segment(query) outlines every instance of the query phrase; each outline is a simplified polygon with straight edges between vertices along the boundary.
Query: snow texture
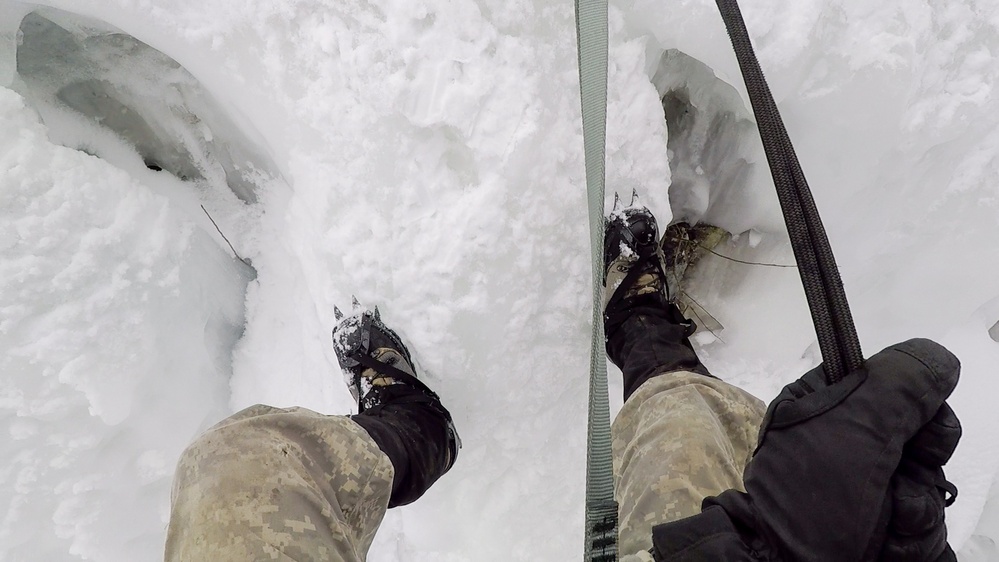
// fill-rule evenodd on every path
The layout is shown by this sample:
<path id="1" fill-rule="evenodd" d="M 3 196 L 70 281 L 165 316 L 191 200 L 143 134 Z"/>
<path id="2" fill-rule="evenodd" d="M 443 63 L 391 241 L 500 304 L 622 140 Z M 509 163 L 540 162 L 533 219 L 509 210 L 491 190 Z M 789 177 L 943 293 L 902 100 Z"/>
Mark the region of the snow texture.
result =
<path id="1" fill-rule="evenodd" d="M 0 315 L 0 560 L 154 560 L 161 557 L 174 463 L 191 438 L 229 413 L 258 402 L 347 414 L 353 405 L 330 345 L 334 304 L 380 305 L 384 319 L 410 344 L 420 371 L 451 410 L 465 446 L 454 468 L 418 503 L 389 512 L 372 548 L 371 561 L 578 560 L 582 546 L 590 272 L 572 3 L 534 0 L 0 0 Z M 951 540 L 964 562 L 999 561 L 999 384 L 993 375 L 999 360 L 999 254 L 994 249 L 999 220 L 999 8 L 993 0 L 755 0 L 742 10 L 827 226 L 867 354 L 913 336 L 931 337 L 952 349 L 963 361 L 963 379 L 951 402 L 966 427 L 961 445 L 947 469 L 962 493 L 947 515 Z M 608 199 L 636 188 L 664 226 L 672 217 L 713 222 L 737 234 L 718 251 L 741 260 L 787 264 L 793 260 L 736 64 L 713 1 L 612 1 L 607 159 Z M 686 288 L 726 329 L 696 336 L 697 350 L 712 372 L 766 399 L 820 360 L 795 270 L 749 266 L 711 256 Z M 612 402 L 620 407 L 620 380 L 612 371 Z"/>

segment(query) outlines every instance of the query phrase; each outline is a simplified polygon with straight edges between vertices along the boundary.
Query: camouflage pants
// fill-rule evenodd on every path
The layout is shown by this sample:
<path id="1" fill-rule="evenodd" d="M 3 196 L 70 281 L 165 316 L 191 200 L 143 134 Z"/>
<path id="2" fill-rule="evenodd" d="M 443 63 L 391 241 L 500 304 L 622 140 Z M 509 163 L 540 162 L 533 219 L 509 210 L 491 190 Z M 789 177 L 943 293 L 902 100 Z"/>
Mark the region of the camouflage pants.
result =
<path id="1" fill-rule="evenodd" d="M 234 414 L 199 437 L 183 454 L 176 472 L 165 557 L 166 561 L 223 562 L 278 560 L 351 562 L 364 560 L 374 535 L 386 511 L 392 490 L 394 470 L 390 461 L 364 429 L 345 416 L 325 416 L 302 408 L 282 409 L 258 405 Z"/>
<path id="2" fill-rule="evenodd" d="M 615 492 L 619 507 L 619 553 L 626 555 L 647 551 L 652 547 L 651 532 L 653 526 L 699 513 L 702 499 L 730 488 L 743 489 L 742 473 L 755 447 L 758 430 L 766 409 L 762 402 L 743 391 L 717 379 L 688 371 L 677 371 L 650 378 L 629 397 L 612 426 L 614 462 Z"/>
<path id="3" fill-rule="evenodd" d="M 166 561 L 214 561 L 223 562 L 277 560 L 353 562 L 363 560 L 390 501 L 394 472 L 393 465 L 365 430 L 347 417 L 323 415 L 301 408 L 281 409 L 260 405 L 241 411 L 202 434 L 182 455 L 174 481 L 173 504 L 166 546 Z M 752 452 L 765 405 L 748 394 L 717 379 L 690 372 L 680 371 L 652 377 L 630 396 L 613 424 L 615 487 L 620 510 L 619 552 L 626 555 L 651 549 L 651 529 L 655 525 L 699 513 L 701 500 L 728 488 L 742 488 L 742 471 Z"/>

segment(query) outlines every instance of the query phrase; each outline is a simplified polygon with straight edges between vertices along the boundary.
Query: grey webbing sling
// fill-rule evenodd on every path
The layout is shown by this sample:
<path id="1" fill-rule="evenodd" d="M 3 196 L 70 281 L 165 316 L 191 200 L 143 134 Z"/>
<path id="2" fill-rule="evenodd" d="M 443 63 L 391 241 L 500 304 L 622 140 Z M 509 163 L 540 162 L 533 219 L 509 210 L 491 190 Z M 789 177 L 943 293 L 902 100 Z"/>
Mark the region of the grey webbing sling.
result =
<path id="1" fill-rule="evenodd" d="M 607 0 L 576 0 L 576 15 L 582 115 L 591 246 L 592 250 L 593 332 L 591 341 L 587 449 L 585 561 L 610 562 L 617 559 L 617 505 L 614 499 L 609 407 L 602 313 L 602 291 L 604 218 L 603 214 L 607 76 Z"/>

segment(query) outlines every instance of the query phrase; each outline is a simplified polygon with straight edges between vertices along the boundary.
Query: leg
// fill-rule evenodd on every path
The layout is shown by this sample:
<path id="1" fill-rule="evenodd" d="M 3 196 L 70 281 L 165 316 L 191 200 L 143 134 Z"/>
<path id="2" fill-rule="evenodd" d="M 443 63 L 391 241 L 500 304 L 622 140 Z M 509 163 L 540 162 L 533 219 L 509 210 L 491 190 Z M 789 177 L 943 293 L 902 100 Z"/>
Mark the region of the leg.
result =
<path id="1" fill-rule="evenodd" d="M 260 405 L 241 411 L 201 435 L 183 454 L 176 471 L 165 557 L 169 561 L 208 560 L 227 562 L 262 560 L 330 561 L 345 562 L 363 561 L 391 498 L 394 470 L 389 458 L 360 425 L 343 416 L 325 416 L 302 408 L 281 409 Z"/>
<path id="2" fill-rule="evenodd" d="M 608 269 L 605 284 L 605 327 L 608 356 L 623 372 L 625 402 L 612 427 L 615 493 L 619 508 L 619 533 L 618 552 L 623 556 L 650 550 L 652 526 L 697 514 L 704 498 L 731 488 L 742 489 L 742 473 L 755 447 L 758 429 L 766 408 L 758 399 L 711 376 L 697 357 L 688 339 L 696 326 L 684 318 L 673 301 L 679 292 L 679 282 L 698 245 L 688 226 L 673 225 L 659 245 L 655 220 L 646 209 L 633 207 L 612 215 L 608 222 L 605 253 Z"/>
<path id="3" fill-rule="evenodd" d="M 409 353 L 396 334 L 381 323 L 378 311 L 360 313 L 338 324 L 333 345 L 350 378 L 347 386 L 358 400 L 359 414 L 352 417 L 326 416 L 300 408 L 286 410 L 258 405 L 231 416 L 198 438 L 183 454 L 175 477 L 172 512 L 166 548 L 167 561 L 206 560 L 221 561 L 274 560 L 362 562 L 387 508 L 414 502 L 453 465 L 460 443 L 449 414 L 436 395 L 417 378 Z"/>
<path id="4" fill-rule="evenodd" d="M 425 493 L 450 467 L 453 462 L 449 422 L 437 407 L 420 399 L 423 394 L 416 394 L 412 388 L 402 385 L 394 385 L 383 388 L 383 403 L 352 417 L 353 421 L 364 428 L 390 460 L 395 470 L 389 507 L 403 506 L 413 502 Z"/>
<path id="5" fill-rule="evenodd" d="M 651 378 L 629 398 L 615 420 L 612 429 L 614 459 L 615 493 L 619 506 L 619 551 L 623 556 L 651 549 L 651 531 L 653 526 L 700 513 L 701 500 L 730 488 L 743 489 L 742 473 L 755 447 L 759 424 L 765 411 L 764 405 L 752 396 L 717 379 L 688 371 L 676 371 Z"/>
<path id="6" fill-rule="evenodd" d="M 710 376 L 708 371 L 699 360 L 688 338 L 697 327 L 681 315 L 676 305 L 667 303 L 657 295 L 643 295 L 627 300 L 605 323 L 607 356 L 623 371 L 625 401 L 649 379 L 665 372 L 684 370 Z"/>
<path id="7" fill-rule="evenodd" d="M 416 500 L 453 465 L 461 444 L 449 413 L 440 400 L 417 376 L 410 353 L 397 334 L 383 323 L 377 308 L 372 311 L 362 310 L 355 300 L 355 311 L 345 318 L 339 310 L 335 311 L 339 321 L 333 333 L 333 345 L 353 396 L 357 401 L 359 414 L 351 418 L 366 430 L 390 459 L 395 469 L 390 507 L 405 505 Z"/>

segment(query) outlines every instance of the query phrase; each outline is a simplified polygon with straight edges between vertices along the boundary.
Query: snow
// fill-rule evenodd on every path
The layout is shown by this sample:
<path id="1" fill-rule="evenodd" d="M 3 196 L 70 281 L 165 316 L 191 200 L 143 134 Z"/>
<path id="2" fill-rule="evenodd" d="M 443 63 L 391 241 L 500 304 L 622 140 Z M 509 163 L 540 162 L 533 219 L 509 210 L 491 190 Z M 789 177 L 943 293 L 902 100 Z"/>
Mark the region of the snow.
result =
<path id="1" fill-rule="evenodd" d="M 572 2 L 480 0 L 365 1 L 301 0 L 0 0 L 0 222 L 0 431 L 0 560 L 149 560 L 161 557 L 173 464 L 192 437 L 227 414 L 257 402 L 347 414 L 352 407 L 330 344 L 334 304 L 380 305 L 384 320 L 409 343 L 422 372 L 452 411 L 464 445 L 456 466 L 419 503 L 389 512 L 372 549 L 370 560 L 574 560 L 581 552 L 590 281 Z M 948 472 L 962 493 L 948 513 L 950 536 L 963 562 L 999 560 L 999 414 L 996 383 L 999 255 L 993 250 L 999 221 L 999 79 L 999 9 L 990 1 L 755 0 L 742 9 L 830 234 L 866 353 L 914 336 L 933 337 L 962 359 L 964 377 L 952 400 L 966 431 Z M 738 234 L 718 251 L 740 260 L 793 263 L 739 74 L 713 1 L 615 0 L 612 4 L 608 141 L 608 199 L 636 188 L 664 225 L 672 216 L 714 222 Z M 698 351 L 712 372 L 766 399 L 820 359 L 795 270 L 753 266 L 710 258 L 688 289 L 726 329 L 697 335 Z M 668 93 L 690 118 L 664 118 L 660 97 Z M 611 371 L 612 402 L 620 407 L 620 380 Z M 248 264 L 238 260 L 207 214 Z"/>

